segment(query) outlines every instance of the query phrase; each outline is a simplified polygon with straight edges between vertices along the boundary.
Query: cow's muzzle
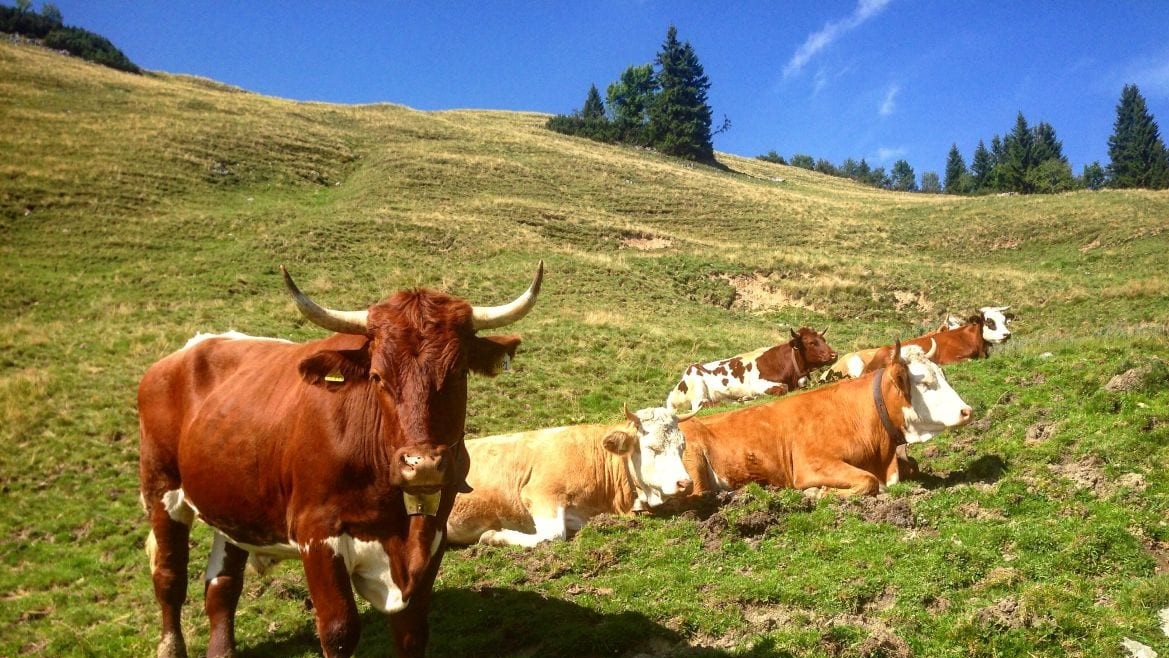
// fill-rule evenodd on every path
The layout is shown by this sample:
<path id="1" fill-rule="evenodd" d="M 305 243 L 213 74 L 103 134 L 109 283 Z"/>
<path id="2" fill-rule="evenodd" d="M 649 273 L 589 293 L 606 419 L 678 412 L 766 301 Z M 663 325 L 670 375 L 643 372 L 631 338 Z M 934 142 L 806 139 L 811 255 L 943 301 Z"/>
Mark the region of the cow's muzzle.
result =
<path id="1" fill-rule="evenodd" d="M 408 514 L 435 516 L 440 505 L 444 487 L 451 482 L 451 478 L 463 477 L 452 464 L 458 461 L 462 448 L 461 443 L 454 446 L 412 446 L 399 449 L 394 458 L 394 483 L 402 489 L 405 506 Z M 471 491 L 463 480 L 458 488 L 460 492 Z"/>

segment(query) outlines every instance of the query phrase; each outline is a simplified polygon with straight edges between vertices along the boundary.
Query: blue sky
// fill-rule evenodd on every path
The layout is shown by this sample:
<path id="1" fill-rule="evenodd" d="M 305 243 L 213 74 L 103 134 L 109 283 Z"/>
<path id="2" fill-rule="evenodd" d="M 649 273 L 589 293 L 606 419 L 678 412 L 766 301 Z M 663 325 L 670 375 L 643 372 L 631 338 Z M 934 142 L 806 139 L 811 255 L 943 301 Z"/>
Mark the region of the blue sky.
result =
<path id="1" fill-rule="evenodd" d="M 54 0 L 67 22 L 109 37 L 133 61 L 146 69 L 203 76 L 271 96 L 348 104 L 393 102 L 424 110 L 471 108 L 567 113 L 581 106 L 591 83 L 603 92 L 628 66 L 652 62 L 671 23 L 694 48 L 712 84 L 708 97 L 717 123 L 728 116 L 732 129 L 714 138 L 716 150 L 752 157 L 773 150 L 786 157 L 800 152 L 838 164 L 850 157 L 888 168 L 898 159 L 907 159 L 918 175 L 931 170 L 942 175 L 950 145 L 956 143 L 968 164 L 978 141 L 1009 133 L 1020 110 L 1032 126 L 1043 120 L 1053 125 L 1076 174 L 1091 160 L 1108 164 L 1107 146 L 1123 84 L 1137 83 L 1165 138 L 1169 123 L 1169 2 L 1162 0 L 1079 1 L 865 0 L 798 2 L 694 2 L 678 0 L 356 2 L 125 0 Z"/>

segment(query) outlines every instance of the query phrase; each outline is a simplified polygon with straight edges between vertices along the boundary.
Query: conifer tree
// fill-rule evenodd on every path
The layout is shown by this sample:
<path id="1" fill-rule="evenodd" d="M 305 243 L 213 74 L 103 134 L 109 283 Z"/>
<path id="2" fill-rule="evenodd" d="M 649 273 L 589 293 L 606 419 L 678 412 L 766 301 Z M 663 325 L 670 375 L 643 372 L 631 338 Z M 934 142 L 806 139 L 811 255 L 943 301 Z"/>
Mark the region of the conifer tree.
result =
<path id="1" fill-rule="evenodd" d="M 1003 154 L 998 164 L 1002 188 L 1007 191 L 1025 193 L 1031 191 L 1026 176 L 1028 170 L 1032 165 L 1034 137 L 1023 114 L 1019 111 L 1014 129 L 1004 139 L 1002 144 Z"/>
<path id="2" fill-rule="evenodd" d="M 605 111 L 603 103 L 596 85 L 592 83 L 580 113 L 581 117 L 586 120 L 605 119 Z"/>
<path id="3" fill-rule="evenodd" d="M 649 110 L 649 133 L 653 147 L 666 154 L 702 161 L 713 161 L 713 147 L 711 139 L 712 110 L 707 103 L 707 94 L 710 83 L 689 42 L 678 42 L 676 28 L 671 25 L 656 61 L 658 68 L 656 75 L 659 90 Z"/>
<path id="4" fill-rule="evenodd" d="M 1032 160 L 1032 165 L 1036 166 L 1050 159 L 1056 159 L 1066 164 L 1067 160 L 1062 151 L 1062 143 L 1056 137 L 1054 128 L 1046 122 L 1041 122 L 1035 127 L 1034 134 Z"/>
<path id="5" fill-rule="evenodd" d="M 987 149 L 982 140 L 980 140 L 972 158 L 971 165 L 971 173 L 973 177 L 973 191 L 980 191 L 988 187 L 990 183 L 993 166 L 993 160 L 990 151 Z"/>
<path id="6" fill-rule="evenodd" d="M 947 158 L 947 162 L 945 172 L 944 189 L 947 194 L 961 194 L 967 191 L 963 188 L 967 175 L 967 167 L 955 142 L 951 148 Z"/>
<path id="7" fill-rule="evenodd" d="M 1169 155 L 1159 133 L 1155 120 L 1147 110 L 1145 100 L 1136 85 L 1125 85 L 1118 106 L 1113 135 L 1109 139 L 1109 154 L 1111 161 L 1108 167 L 1110 186 L 1120 188 L 1137 188 L 1160 189 L 1169 187 Z"/>

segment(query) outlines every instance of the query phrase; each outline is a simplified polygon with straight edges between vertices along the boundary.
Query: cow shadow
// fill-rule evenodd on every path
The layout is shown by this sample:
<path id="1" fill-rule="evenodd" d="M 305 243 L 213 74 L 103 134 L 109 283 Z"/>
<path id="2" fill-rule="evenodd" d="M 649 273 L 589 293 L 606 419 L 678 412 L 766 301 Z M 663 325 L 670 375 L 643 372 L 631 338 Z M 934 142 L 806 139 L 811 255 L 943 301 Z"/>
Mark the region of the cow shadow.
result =
<path id="1" fill-rule="evenodd" d="M 997 455 L 983 455 L 971 463 L 964 469 L 950 472 L 942 476 L 920 471 L 913 476 L 912 480 L 920 484 L 927 490 L 952 487 L 957 485 L 978 483 L 993 484 L 1000 480 L 1007 472 L 1007 463 Z"/>
<path id="2" fill-rule="evenodd" d="M 458 589 L 439 589 L 434 592 L 430 616 L 431 631 L 427 657 L 489 658 L 516 656 L 559 656 L 587 658 L 605 656 L 643 655 L 649 658 L 730 658 L 730 654 L 721 650 L 690 646 L 681 634 L 636 611 L 603 612 L 566 600 L 546 596 L 538 592 L 488 587 L 474 590 Z M 320 650 L 311 614 L 308 610 L 304 622 L 296 630 L 252 644 L 242 637 L 238 654 L 242 658 L 254 658 L 311 654 Z M 361 614 L 362 632 L 356 654 L 359 658 L 389 655 L 392 646 L 386 616 L 368 608 Z M 775 652 L 764 651 L 739 655 L 772 656 Z"/>

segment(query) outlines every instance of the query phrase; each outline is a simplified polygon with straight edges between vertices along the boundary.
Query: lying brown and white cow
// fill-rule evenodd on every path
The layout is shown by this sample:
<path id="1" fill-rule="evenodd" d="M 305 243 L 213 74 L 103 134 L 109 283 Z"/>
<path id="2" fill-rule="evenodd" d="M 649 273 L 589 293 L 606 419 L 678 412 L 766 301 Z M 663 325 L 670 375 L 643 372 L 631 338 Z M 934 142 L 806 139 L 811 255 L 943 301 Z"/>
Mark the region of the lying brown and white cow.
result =
<path id="1" fill-rule="evenodd" d="M 694 485 L 694 495 L 710 491 L 737 489 L 751 482 L 798 489 L 825 487 L 846 494 L 874 494 L 903 477 L 896 454 L 899 444 L 923 441 L 946 429 L 967 424 L 973 413 L 947 382 L 941 370 L 919 347 L 911 346 L 890 354 L 879 371 L 855 379 L 845 380 L 765 404 L 689 420 L 680 424 L 686 439 L 686 466 Z"/>
<path id="2" fill-rule="evenodd" d="M 966 323 L 957 327 L 936 331 L 904 342 L 903 345 L 916 345 L 924 349 L 933 342 L 937 347 L 932 360 L 940 365 L 946 365 L 971 359 L 988 358 L 991 346 L 1004 343 L 1011 338 L 1011 332 L 1008 326 L 1008 318 L 1004 313 L 1010 306 L 1002 307 L 983 307 L 978 314 L 969 318 Z M 891 351 L 893 346 L 886 346 L 878 349 L 864 367 L 862 372 L 873 372 Z"/>
<path id="3" fill-rule="evenodd" d="M 1010 318 L 1005 312 L 1010 306 L 980 308 L 978 314 L 964 321 L 950 314 L 935 331 L 904 342 L 904 345 L 915 344 L 927 348 L 930 338 L 937 339 L 939 350 L 933 361 L 943 365 L 971 358 L 985 358 L 989 353 L 990 346 L 1005 342 L 1012 336 L 1007 324 Z M 859 350 L 844 355 L 826 371 L 822 381 L 834 377 L 856 377 L 877 367 L 866 369 L 886 346 Z M 942 338 L 941 333 L 958 330 L 960 333 Z"/>
<path id="4" fill-rule="evenodd" d="M 762 348 L 726 359 L 687 366 L 680 381 L 668 395 L 665 408 L 675 411 L 688 408 L 692 412 L 706 406 L 712 406 L 729 399 L 744 401 L 763 395 L 782 395 L 807 384 L 807 375 L 814 369 L 835 362 L 837 355 L 824 339 L 827 329 L 821 332 L 802 326 L 799 331 L 791 330 L 791 341 L 766 348 Z"/>
<path id="5" fill-rule="evenodd" d="M 542 541 L 562 540 L 581 528 L 591 516 L 606 513 L 625 514 L 654 507 L 671 497 L 689 491 L 690 482 L 682 462 L 685 441 L 678 427 L 679 417 L 662 408 L 648 408 L 633 413 L 626 410 L 626 421 L 613 425 L 577 425 L 488 437 L 466 441 L 472 465 L 467 480 L 473 491 L 459 495 L 447 523 L 449 541 L 454 543 L 533 546 Z"/>

